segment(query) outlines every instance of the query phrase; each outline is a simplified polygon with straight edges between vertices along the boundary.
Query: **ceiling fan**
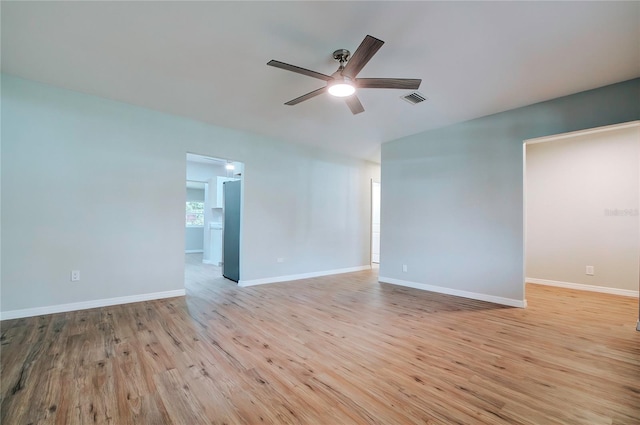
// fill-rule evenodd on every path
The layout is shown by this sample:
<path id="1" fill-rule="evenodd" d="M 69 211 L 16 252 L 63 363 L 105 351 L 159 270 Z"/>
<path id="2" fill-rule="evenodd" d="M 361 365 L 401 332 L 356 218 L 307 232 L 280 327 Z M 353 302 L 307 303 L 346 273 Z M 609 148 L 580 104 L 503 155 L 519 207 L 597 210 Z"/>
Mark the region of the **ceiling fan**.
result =
<path id="1" fill-rule="evenodd" d="M 285 103 L 285 105 L 295 105 L 326 92 L 337 97 L 343 97 L 351 111 L 354 115 L 363 112 L 364 108 L 355 93 L 356 89 L 367 88 L 379 88 L 417 90 L 421 83 L 421 79 L 385 78 L 356 78 L 358 74 L 385 42 L 374 37 L 367 35 L 352 56 L 347 49 L 334 50 L 333 57 L 339 64 L 338 70 L 330 75 L 324 74 L 275 60 L 268 61 L 267 65 L 279 68 L 326 81 L 326 86 L 303 95 Z"/>

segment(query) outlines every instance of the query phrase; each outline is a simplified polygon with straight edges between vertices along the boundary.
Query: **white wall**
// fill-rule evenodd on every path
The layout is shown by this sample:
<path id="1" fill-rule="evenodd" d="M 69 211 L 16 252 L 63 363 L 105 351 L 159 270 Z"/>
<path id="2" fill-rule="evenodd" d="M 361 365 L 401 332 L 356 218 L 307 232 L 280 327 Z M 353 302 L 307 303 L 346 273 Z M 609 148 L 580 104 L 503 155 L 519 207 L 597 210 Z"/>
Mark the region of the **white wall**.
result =
<path id="1" fill-rule="evenodd" d="M 252 280 L 369 265 L 370 215 L 370 179 L 379 179 L 379 165 L 198 122 L 108 100 L 2 75 L 2 252 L 1 309 L 3 313 L 25 309 L 183 289 L 184 247 L 185 154 L 191 152 L 213 157 L 232 158 L 245 163 L 241 279 Z M 69 274 L 73 268 L 81 271 L 82 281 L 70 283 Z M 277 256 L 286 260 L 276 263 Z"/>
<path id="2" fill-rule="evenodd" d="M 640 146 L 639 126 L 585 134 L 526 145 L 526 212 L 527 226 L 526 249 L 526 274 L 529 278 L 638 291 L 639 283 L 639 185 L 638 181 Z M 595 275 L 585 275 L 586 265 L 594 266 Z"/>

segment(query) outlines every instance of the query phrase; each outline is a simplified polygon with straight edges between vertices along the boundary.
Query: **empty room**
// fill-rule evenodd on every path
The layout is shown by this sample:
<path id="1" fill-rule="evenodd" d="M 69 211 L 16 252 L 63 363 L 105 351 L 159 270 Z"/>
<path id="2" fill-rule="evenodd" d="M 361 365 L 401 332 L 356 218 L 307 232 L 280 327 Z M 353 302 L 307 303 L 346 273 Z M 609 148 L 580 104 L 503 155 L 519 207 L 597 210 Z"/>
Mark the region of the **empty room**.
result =
<path id="1" fill-rule="evenodd" d="M 451 2 L 1 1 L 0 261 L 0 424 L 22 424 L 524 424 L 638 425 L 640 419 L 640 2 Z"/>

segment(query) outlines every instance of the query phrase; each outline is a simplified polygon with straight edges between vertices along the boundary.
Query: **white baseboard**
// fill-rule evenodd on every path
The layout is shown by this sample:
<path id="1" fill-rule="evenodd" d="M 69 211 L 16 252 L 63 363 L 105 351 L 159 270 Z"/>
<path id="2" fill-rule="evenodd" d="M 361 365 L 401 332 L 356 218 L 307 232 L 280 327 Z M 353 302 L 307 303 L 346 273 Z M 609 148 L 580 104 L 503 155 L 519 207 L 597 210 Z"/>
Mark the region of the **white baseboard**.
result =
<path id="1" fill-rule="evenodd" d="M 526 277 L 526 282 L 529 283 L 545 285 L 585 291 L 596 292 L 618 295 L 639 298 L 639 291 L 630 290 L 615 288 L 583 284 L 550 280 Z"/>
<path id="2" fill-rule="evenodd" d="M 199 250 L 185 250 L 185 254 L 199 253 L 203 253 L 203 250 L 201 249 Z"/>
<path id="3" fill-rule="evenodd" d="M 221 262 L 216 262 L 209 260 L 205 260 L 203 259 L 202 263 L 204 264 L 213 265 L 219 267 L 223 266 Z"/>
<path id="4" fill-rule="evenodd" d="M 159 292 L 136 295 L 96 300 L 33 308 L 0 312 L 0 320 L 6 320 L 72 311 L 95 308 L 159 299 L 185 296 L 185 289 Z"/>
<path id="5" fill-rule="evenodd" d="M 269 278 L 249 280 L 241 280 L 238 282 L 238 286 L 243 287 L 253 286 L 257 285 L 281 282 L 305 279 L 330 275 L 354 272 L 366 270 L 371 270 L 370 264 L 365 266 L 361 266 L 339 269 L 293 275 L 288 275 Z"/>
<path id="6" fill-rule="evenodd" d="M 478 293 L 471 292 L 448 288 L 409 281 L 379 276 L 378 280 L 380 282 L 419 289 L 439 293 L 456 296 L 494 303 L 514 307 L 525 308 L 527 304 L 526 300 L 513 299 Z"/>

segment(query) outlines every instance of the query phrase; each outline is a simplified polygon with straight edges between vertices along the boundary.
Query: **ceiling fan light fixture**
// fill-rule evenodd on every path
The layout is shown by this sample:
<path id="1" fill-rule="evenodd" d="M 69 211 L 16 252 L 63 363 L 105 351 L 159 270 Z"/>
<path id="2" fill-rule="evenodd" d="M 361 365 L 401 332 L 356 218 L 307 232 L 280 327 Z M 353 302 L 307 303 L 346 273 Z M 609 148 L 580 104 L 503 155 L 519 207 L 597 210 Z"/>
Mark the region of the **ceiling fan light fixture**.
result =
<path id="1" fill-rule="evenodd" d="M 333 59 L 339 62 L 339 69 L 332 74 L 328 75 L 275 60 L 270 60 L 267 65 L 325 81 L 326 85 L 289 101 L 284 105 L 293 106 L 328 92 L 331 96 L 343 98 L 354 116 L 365 111 L 356 93 L 357 90 L 366 88 L 416 90 L 420 87 L 421 79 L 394 78 L 358 78 L 358 74 L 382 46 L 385 42 L 367 34 L 352 56 L 347 49 L 339 49 L 333 52 Z"/>
<path id="2" fill-rule="evenodd" d="M 328 92 L 332 95 L 336 97 L 345 97 L 353 95 L 356 92 L 355 87 L 349 80 L 345 78 L 344 80 L 336 80 L 328 85 Z"/>

